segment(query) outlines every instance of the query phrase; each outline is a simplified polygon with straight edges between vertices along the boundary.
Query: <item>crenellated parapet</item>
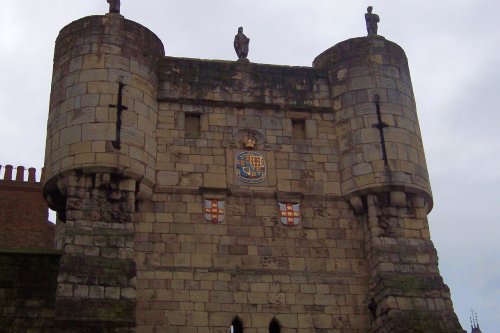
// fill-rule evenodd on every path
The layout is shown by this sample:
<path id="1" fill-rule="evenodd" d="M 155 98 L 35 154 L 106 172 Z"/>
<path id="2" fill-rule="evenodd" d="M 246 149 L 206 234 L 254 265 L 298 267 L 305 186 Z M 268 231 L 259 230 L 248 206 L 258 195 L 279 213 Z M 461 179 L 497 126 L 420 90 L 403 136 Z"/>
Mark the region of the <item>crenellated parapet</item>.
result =
<path id="1" fill-rule="evenodd" d="M 3 172 L 3 177 L 0 178 L 5 181 L 26 182 L 33 183 L 39 183 L 41 180 L 37 181 L 37 169 L 33 167 L 27 169 L 23 166 L 19 166 L 15 168 L 8 164 L 4 166 L 0 165 L 0 176 Z M 15 177 L 13 173 L 14 169 L 16 170 Z M 27 170 L 27 178 L 25 178 L 26 174 Z M 39 177 L 42 178 L 43 174 Z"/>
<path id="2" fill-rule="evenodd" d="M 54 249 L 54 241 L 55 225 L 48 221 L 48 207 L 42 195 L 42 186 L 41 182 L 37 180 L 36 168 L 32 167 L 28 168 L 19 165 L 15 168 L 11 165 L 0 165 L 0 249 L 25 249 L 29 250 L 50 249 Z"/>

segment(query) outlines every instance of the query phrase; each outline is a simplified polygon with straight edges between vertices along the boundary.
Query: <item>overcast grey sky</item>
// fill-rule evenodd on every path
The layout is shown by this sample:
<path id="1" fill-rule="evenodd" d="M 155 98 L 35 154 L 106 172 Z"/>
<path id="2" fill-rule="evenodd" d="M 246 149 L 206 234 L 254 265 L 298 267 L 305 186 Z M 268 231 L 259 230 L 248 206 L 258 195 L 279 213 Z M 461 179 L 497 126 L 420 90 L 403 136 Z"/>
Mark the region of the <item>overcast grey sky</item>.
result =
<path id="1" fill-rule="evenodd" d="M 122 15 L 148 27 L 162 39 L 168 56 L 236 60 L 232 42 L 239 26 L 244 26 L 246 35 L 251 38 L 249 58 L 252 62 L 289 65 L 310 66 L 316 56 L 331 46 L 346 39 L 365 35 L 364 14 L 368 5 L 374 5 L 374 12 L 380 15 L 379 33 L 404 48 L 409 60 L 434 197 L 435 206 L 429 217 L 432 238 L 438 251 L 442 276 L 451 289 L 456 312 L 464 328 L 470 331 L 469 316 L 471 307 L 478 311 L 482 333 L 497 333 L 500 326 L 500 242 L 499 205 L 500 175 L 500 26 L 499 22 L 500 0 L 415 1 L 405 0 L 239 0 L 123 0 Z M 108 6 L 105 0 L 0 0 L 0 165 L 9 164 L 42 167 L 52 67 L 53 46 L 59 30 L 68 23 L 83 16 L 106 13 Z"/>

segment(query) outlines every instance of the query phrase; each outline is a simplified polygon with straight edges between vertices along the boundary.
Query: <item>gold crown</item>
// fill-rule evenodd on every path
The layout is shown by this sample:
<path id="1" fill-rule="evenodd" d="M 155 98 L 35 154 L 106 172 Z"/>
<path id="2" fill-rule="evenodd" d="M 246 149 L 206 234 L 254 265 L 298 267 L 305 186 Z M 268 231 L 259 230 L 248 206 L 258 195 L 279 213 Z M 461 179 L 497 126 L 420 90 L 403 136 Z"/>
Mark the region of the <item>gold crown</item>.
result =
<path id="1" fill-rule="evenodd" d="M 241 141 L 244 147 L 249 149 L 253 149 L 257 142 L 254 138 L 250 137 L 247 138 Z"/>

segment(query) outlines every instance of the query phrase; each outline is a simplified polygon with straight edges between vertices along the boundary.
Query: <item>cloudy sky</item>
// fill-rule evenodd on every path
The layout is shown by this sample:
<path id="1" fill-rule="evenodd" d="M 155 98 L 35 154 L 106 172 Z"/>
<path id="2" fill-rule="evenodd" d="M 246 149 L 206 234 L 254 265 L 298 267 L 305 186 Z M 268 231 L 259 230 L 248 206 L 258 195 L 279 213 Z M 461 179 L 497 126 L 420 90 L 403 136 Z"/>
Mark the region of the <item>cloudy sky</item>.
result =
<path id="1" fill-rule="evenodd" d="M 500 178 L 500 26 L 499 22 L 500 0 L 414 1 L 404 0 L 202 0 L 123 0 L 122 15 L 148 27 L 161 38 L 169 56 L 232 60 L 236 58 L 232 44 L 238 26 L 244 26 L 246 36 L 251 38 L 249 58 L 252 62 L 289 65 L 310 66 L 315 56 L 341 40 L 366 35 L 363 15 L 368 5 L 374 5 L 374 12 L 380 15 L 379 33 L 404 48 L 409 60 L 434 197 L 435 206 L 429 217 L 432 237 L 439 254 L 441 272 L 451 289 L 456 312 L 464 328 L 470 331 L 469 316 L 471 307 L 478 312 L 482 331 L 486 333 L 498 332 L 500 325 L 500 241 L 499 204 Z M 109 7 L 105 0 L 0 0 L 0 165 L 9 164 L 42 167 L 43 161 L 54 43 L 59 30 L 68 23 L 83 16 L 105 13 Z"/>

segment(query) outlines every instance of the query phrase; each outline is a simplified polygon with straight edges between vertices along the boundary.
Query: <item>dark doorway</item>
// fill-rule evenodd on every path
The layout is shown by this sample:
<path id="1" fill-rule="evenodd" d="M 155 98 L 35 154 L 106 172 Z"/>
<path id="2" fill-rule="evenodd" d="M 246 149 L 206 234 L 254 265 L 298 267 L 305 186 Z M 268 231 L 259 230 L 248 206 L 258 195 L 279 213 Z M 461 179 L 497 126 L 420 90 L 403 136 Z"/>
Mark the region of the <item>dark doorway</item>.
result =
<path id="1" fill-rule="evenodd" d="M 243 325 L 241 320 L 237 317 L 235 317 L 232 322 L 231 327 L 231 333 L 243 333 Z"/>
<path id="2" fill-rule="evenodd" d="M 269 326 L 269 333 L 280 333 L 281 331 L 281 326 L 278 321 L 274 318 L 273 318 Z"/>

